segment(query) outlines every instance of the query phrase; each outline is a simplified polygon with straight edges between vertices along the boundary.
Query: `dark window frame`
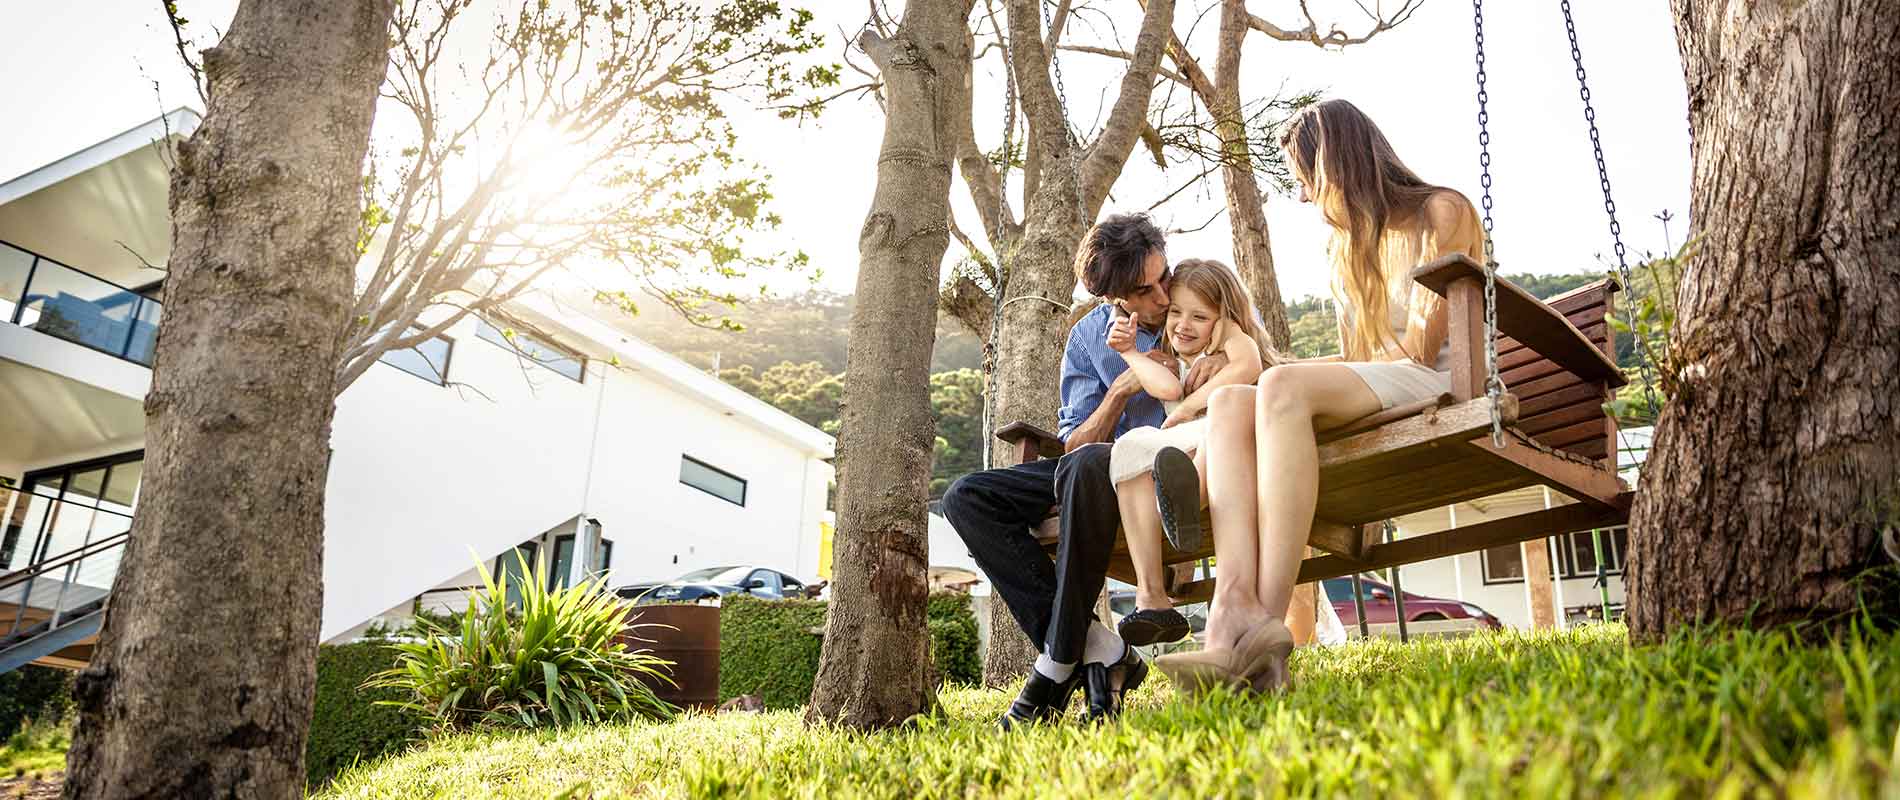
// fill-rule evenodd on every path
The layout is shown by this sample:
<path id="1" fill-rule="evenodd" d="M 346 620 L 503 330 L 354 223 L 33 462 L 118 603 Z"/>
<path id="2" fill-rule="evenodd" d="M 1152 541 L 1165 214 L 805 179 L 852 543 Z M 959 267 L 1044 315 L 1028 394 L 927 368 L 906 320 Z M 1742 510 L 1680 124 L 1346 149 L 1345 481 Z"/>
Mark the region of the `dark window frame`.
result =
<path id="1" fill-rule="evenodd" d="M 1489 551 L 1498 548 L 1487 548 L 1478 552 L 1480 559 L 1480 575 L 1482 585 L 1489 586 L 1522 583 L 1526 581 L 1525 575 L 1520 574 L 1514 577 L 1492 578 L 1492 571 L 1489 561 Z M 1519 570 L 1521 574 L 1524 569 L 1520 549 L 1519 554 Z M 1502 545 L 1499 547 L 1521 547 L 1521 543 L 1510 545 Z"/>
<path id="2" fill-rule="evenodd" d="M 452 367 L 456 344 L 456 339 L 446 333 L 436 334 L 431 340 L 441 340 L 448 345 L 441 369 L 441 374 L 434 379 L 383 359 L 391 353 L 407 350 L 412 351 L 427 363 L 429 358 L 414 346 L 407 348 L 394 348 L 386 350 L 378 356 L 377 363 L 386 365 L 435 385 L 445 387 L 449 385 L 448 376 Z"/>
<path id="3" fill-rule="evenodd" d="M 549 564 L 548 587 L 550 591 L 563 587 L 560 582 L 566 579 L 566 572 L 557 572 L 554 568 L 562 544 L 567 543 L 570 548 L 570 567 L 573 559 L 572 550 L 577 547 L 574 543 L 576 538 L 576 533 L 558 534 L 549 548 Z M 603 536 L 600 540 L 602 548 L 602 561 L 591 574 L 601 575 L 611 568 L 613 549 L 613 541 Z"/>
<path id="4" fill-rule="evenodd" d="M 66 499 L 74 475 L 104 468 L 105 474 L 90 508 L 96 511 L 103 510 L 110 514 L 119 513 L 97 507 L 111 488 L 112 467 L 145 460 L 145 448 L 135 450 L 62 464 L 26 472 L 15 491 L 32 494 L 35 486 L 49 477 L 60 477 L 60 488 L 56 496 L 39 495 L 60 503 L 70 503 L 84 507 L 80 502 Z M 4 527 L 0 540 L 0 559 L 10 559 L 24 531 L 14 529 L 9 521 L 0 520 Z M 45 532 L 42 528 L 31 545 L 33 552 L 29 553 L 29 564 L 50 555 L 40 551 L 49 544 Z"/>
<path id="5" fill-rule="evenodd" d="M 681 458 L 683 467 L 684 462 L 691 462 L 702 468 L 706 469 L 733 480 L 739 484 L 739 499 L 735 501 L 730 498 L 706 488 L 687 481 L 683 473 L 679 479 L 681 484 L 741 507 L 745 507 L 749 496 L 749 481 L 744 478 L 733 473 L 686 454 L 682 453 Z"/>
<path id="6" fill-rule="evenodd" d="M 504 333 L 502 328 L 485 318 L 477 316 L 477 338 L 508 351 L 511 355 L 541 367 L 562 377 L 586 385 L 587 358 L 584 354 L 557 343 L 545 341 L 531 334 L 519 331 L 514 334 L 515 338 L 525 337 L 538 347 L 552 351 L 576 362 L 579 376 L 568 374 L 554 367 L 548 362 L 524 350 Z M 487 329 L 496 333 L 492 338 L 486 334 Z"/>

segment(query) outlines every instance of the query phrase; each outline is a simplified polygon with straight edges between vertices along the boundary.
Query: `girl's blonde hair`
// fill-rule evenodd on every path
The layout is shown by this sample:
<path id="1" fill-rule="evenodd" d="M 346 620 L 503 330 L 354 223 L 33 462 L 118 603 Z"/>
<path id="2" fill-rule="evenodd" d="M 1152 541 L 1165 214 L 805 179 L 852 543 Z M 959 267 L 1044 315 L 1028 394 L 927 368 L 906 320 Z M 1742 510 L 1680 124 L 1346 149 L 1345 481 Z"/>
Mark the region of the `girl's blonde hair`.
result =
<path id="1" fill-rule="evenodd" d="M 1210 349 L 1223 345 L 1230 332 L 1236 330 L 1254 342 L 1261 353 L 1263 363 L 1270 364 L 1277 362 L 1276 354 L 1264 331 L 1257 322 L 1258 318 L 1248 292 L 1235 273 L 1222 262 L 1206 259 L 1186 259 L 1175 265 L 1170 283 L 1170 291 L 1187 290 L 1194 292 L 1215 306 L 1220 319 L 1208 345 Z M 1171 355 L 1181 356 L 1173 351 L 1171 340 L 1164 332 L 1161 340 Z"/>
<path id="2" fill-rule="evenodd" d="M 1404 346 L 1391 340 L 1389 279 L 1381 262 L 1381 246 L 1390 220 L 1413 217 L 1434 193 L 1450 190 L 1425 182 L 1399 159 L 1386 137 L 1364 113 L 1348 101 L 1334 98 L 1307 106 L 1289 124 L 1279 140 L 1297 177 L 1309 187 L 1314 201 L 1334 231 L 1330 249 L 1339 288 L 1354 311 L 1350 327 L 1343 331 L 1342 351 L 1349 360 L 1371 360 L 1386 343 Z M 1428 364 L 1433 354 L 1407 354 Z"/>

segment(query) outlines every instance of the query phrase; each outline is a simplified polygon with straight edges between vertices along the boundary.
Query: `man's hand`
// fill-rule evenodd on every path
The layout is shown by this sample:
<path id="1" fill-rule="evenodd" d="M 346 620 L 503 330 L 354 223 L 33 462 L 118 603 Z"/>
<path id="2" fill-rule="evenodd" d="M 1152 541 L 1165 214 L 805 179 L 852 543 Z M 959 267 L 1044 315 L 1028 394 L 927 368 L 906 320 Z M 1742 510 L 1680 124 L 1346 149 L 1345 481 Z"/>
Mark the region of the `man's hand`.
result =
<path id="1" fill-rule="evenodd" d="M 1222 369 L 1228 365 L 1230 359 L 1223 353 L 1216 352 L 1202 358 L 1192 366 L 1184 382 L 1184 394 L 1192 394 Z"/>
<path id="2" fill-rule="evenodd" d="M 1136 322 L 1133 316 L 1127 315 L 1118 315 L 1110 323 L 1106 338 L 1106 343 L 1110 349 L 1125 355 L 1136 349 Z"/>

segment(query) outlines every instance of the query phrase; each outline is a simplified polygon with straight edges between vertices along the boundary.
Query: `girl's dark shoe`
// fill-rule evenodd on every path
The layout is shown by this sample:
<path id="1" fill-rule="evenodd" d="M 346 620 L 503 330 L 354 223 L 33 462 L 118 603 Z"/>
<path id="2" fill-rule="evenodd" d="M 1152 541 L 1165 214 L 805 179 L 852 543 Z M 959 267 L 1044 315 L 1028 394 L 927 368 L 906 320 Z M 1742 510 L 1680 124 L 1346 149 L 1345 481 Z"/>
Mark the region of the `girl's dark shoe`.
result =
<path id="1" fill-rule="evenodd" d="M 1123 618 L 1117 625 L 1119 636 L 1130 646 L 1142 646 L 1179 641 L 1191 633 L 1190 622 L 1174 608 L 1160 609 L 1141 609 Z"/>
<path id="2" fill-rule="evenodd" d="M 1006 730 L 1022 725 L 1040 724 L 1060 720 L 1066 713 L 1076 687 L 1082 683 L 1087 670 L 1085 666 L 1076 670 L 1067 681 L 1058 682 L 1032 669 L 1020 693 L 999 721 L 999 725 Z"/>
<path id="3" fill-rule="evenodd" d="M 1178 448 L 1164 447 L 1156 455 L 1152 470 L 1158 510 L 1164 533 L 1171 546 L 1178 552 L 1194 552 L 1202 547 L 1204 538 L 1200 512 L 1200 479 L 1192 458 Z"/>

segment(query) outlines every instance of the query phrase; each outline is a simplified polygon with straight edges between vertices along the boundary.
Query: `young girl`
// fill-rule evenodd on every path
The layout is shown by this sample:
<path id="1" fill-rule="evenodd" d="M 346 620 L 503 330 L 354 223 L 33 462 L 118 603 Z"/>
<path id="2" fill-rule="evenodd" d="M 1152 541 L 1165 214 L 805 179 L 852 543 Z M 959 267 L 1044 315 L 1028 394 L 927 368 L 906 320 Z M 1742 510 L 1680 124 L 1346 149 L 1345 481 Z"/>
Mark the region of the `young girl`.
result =
<path id="1" fill-rule="evenodd" d="M 1124 640 L 1135 646 L 1180 640 L 1191 632 L 1187 620 L 1174 609 L 1166 592 L 1162 560 L 1163 516 L 1171 517 L 1165 529 L 1176 551 L 1192 551 L 1201 547 L 1199 478 L 1195 462 L 1187 453 L 1200 451 L 1207 424 L 1203 416 L 1209 397 L 1220 386 L 1251 383 L 1261 372 L 1270 350 L 1244 287 L 1233 271 L 1217 261 L 1190 259 L 1175 266 L 1162 346 L 1178 358 L 1178 370 L 1171 370 L 1135 351 L 1133 319 L 1123 316 L 1111 329 L 1107 344 L 1122 355 L 1148 395 L 1162 401 L 1168 415 L 1161 428 L 1145 427 L 1130 431 L 1117 440 L 1111 452 L 1110 473 L 1116 487 L 1124 532 L 1137 578 L 1136 611 L 1123 619 L 1118 630 Z M 1184 392 L 1184 378 L 1193 363 L 1215 352 L 1227 356 L 1227 365 L 1191 394 Z"/>

